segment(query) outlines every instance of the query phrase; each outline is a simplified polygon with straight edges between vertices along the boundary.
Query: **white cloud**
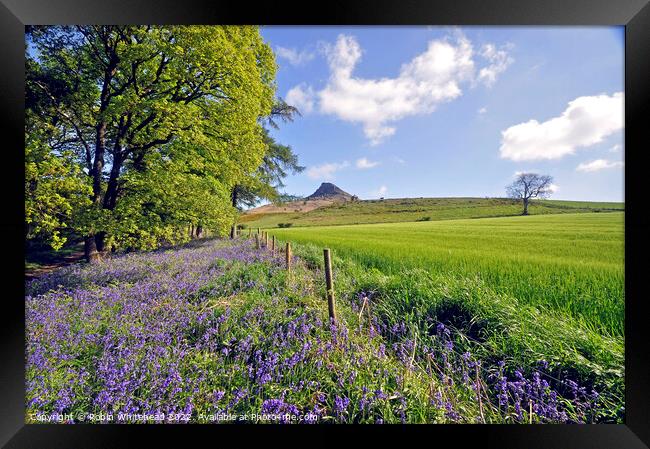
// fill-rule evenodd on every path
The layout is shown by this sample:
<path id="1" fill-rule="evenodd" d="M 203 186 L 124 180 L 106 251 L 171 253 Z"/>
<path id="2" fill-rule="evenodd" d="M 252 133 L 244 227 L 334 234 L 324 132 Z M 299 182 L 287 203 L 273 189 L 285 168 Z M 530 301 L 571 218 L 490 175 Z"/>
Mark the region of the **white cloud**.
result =
<path id="1" fill-rule="evenodd" d="M 403 159 L 397 156 L 394 156 L 394 161 L 401 165 L 407 164 L 405 163 L 407 162 Z"/>
<path id="2" fill-rule="evenodd" d="M 502 132 L 500 154 L 502 158 L 509 159 L 516 161 L 529 160 L 558 159 L 566 155 L 573 154 L 577 148 L 590 146 L 600 142 L 606 137 L 623 128 L 624 124 L 623 93 L 617 92 L 610 96 L 605 94 L 579 97 L 569 102 L 568 106 L 561 115 L 541 123 L 534 119 L 527 122 L 511 126 Z"/>
<path id="3" fill-rule="evenodd" d="M 476 112 L 481 115 L 486 113 L 487 112 L 487 108 L 486 107 L 482 107 Z"/>
<path id="4" fill-rule="evenodd" d="M 620 144 L 617 144 L 615 145 L 608 150 L 613 153 L 620 152 L 623 148 L 624 147 Z"/>
<path id="5" fill-rule="evenodd" d="M 547 189 L 550 193 L 555 193 L 559 190 L 559 186 L 553 183 L 549 185 Z"/>
<path id="6" fill-rule="evenodd" d="M 514 173 L 513 176 L 515 178 L 522 174 L 527 173 L 537 173 L 541 172 L 537 169 L 533 169 L 535 168 L 531 169 L 515 171 Z"/>
<path id="7" fill-rule="evenodd" d="M 482 83 L 489 87 L 490 87 L 495 83 L 498 76 L 506 70 L 508 66 L 514 62 L 514 60 L 509 54 L 506 49 L 510 48 L 509 46 L 499 49 L 498 49 L 492 44 L 484 44 L 481 50 L 480 55 L 490 63 L 489 65 L 480 69 L 478 76 L 477 81 Z"/>
<path id="8" fill-rule="evenodd" d="M 363 157 L 365 158 L 361 158 L 356 161 L 356 167 L 360 169 L 367 169 L 375 167 L 380 163 L 375 161 L 369 161 L 367 158 Z"/>
<path id="9" fill-rule="evenodd" d="M 296 107 L 302 113 L 308 113 L 312 112 L 314 105 L 314 93 L 312 88 L 303 84 L 294 87 L 287 92 L 285 100 L 288 104 Z"/>
<path id="10" fill-rule="evenodd" d="M 333 180 L 336 172 L 349 166 L 349 162 L 345 161 L 341 163 L 327 163 L 317 166 L 310 167 L 307 171 L 307 175 L 312 179 L 328 181 Z"/>
<path id="11" fill-rule="evenodd" d="M 396 132 L 395 122 L 409 116 L 433 112 L 438 105 L 462 96 L 461 84 L 467 84 L 471 86 L 479 83 L 491 85 L 512 60 L 504 49 L 498 49 L 490 44 L 483 47 L 480 54 L 489 64 L 477 71 L 472 43 L 459 30 L 450 37 L 430 41 L 425 51 L 401 66 L 398 76 L 391 78 L 362 78 L 354 76 L 354 69 L 361 59 L 364 50 L 353 36 L 339 35 L 335 44 L 323 43 L 319 45 L 326 57 L 330 70 L 330 76 L 324 88 L 317 92 L 320 113 L 333 115 L 345 121 L 362 124 L 365 137 L 375 146 Z"/>
<path id="12" fill-rule="evenodd" d="M 619 161 L 611 161 L 603 159 L 597 159 L 590 162 L 581 163 L 577 166 L 576 171 L 587 172 L 594 172 L 599 171 L 604 169 L 615 168 L 619 168 L 624 166 L 623 162 Z"/>
<path id="13" fill-rule="evenodd" d="M 277 46 L 275 52 L 278 57 L 285 59 L 293 66 L 299 66 L 304 64 L 310 61 L 315 57 L 314 53 L 304 50 L 299 52 L 294 48 L 288 48 Z"/>

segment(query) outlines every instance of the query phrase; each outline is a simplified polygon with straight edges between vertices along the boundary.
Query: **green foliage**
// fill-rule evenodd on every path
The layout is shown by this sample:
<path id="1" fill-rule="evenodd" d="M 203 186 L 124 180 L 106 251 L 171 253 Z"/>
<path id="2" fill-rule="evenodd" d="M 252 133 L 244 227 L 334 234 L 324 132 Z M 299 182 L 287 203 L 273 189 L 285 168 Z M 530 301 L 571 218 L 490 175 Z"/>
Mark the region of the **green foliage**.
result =
<path id="1" fill-rule="evenodd" d="M 38 26 L 29 28 L 27 36 L 38 57 L 27 56 L 27 108 L 34 113 L 37 129 L 53 129 L 42 142 L 53 158 L 64 158 L 73 165 L 85 168 L 86 184 L 92 185 L 92 207 L 82 211 L 78 231 L 85 236 L 101 235 L 107 244 L 136 248 L 149 248 L 185 240 L 189 225 L 224 234 L 235 219 L 235 211 L 230 204 L 230 190 L 259 168 L 268 149 L 267 136 L 260 123 L 274 108 L 276 66 L 272 50 L 262 39 L 256 26 Z M 52 222 L 48 228 L 60 227 L 60 223 Z"/>
<path id="2" fill-rule="evenodd" d="M 153 249 L 162 242 L 179 243 L 189 240 L 186 227 L 189 222 L 221 234 L 226 234 L 235 218 L 235 212 L 229 205 L 229 191 L 222 181 L 206 168 L 199 152 L 193 151 L 190 146 L 177 144 L 168 148 L 166 152 L 168 157 L 152 154 L 146 158 L 147 172 L 131 171 L 123 176 L 125 196 L 115 209 L 109 212 L 102 226 L 120 247 Z"/>
<path id="3" fill-rule="evenodd" d="M 26 133 L 25 154 L 25 211 L 26 239 L 31 240 L 38 240 L 49 245 L 55 250 L 60 249 L 67 240 L 64 232 L 74 230 L 74 220 L 79 210 L 89 205 L 91 189 L 89 183 L 74 159 L 74 155 L 67 151 L 55 155 L 44 142 L 43 132 L 38 130 Z M 27 121 L 32 120 L 29 115 Z"/>
<path id="4" fill-rule="evenodd" d="M 262 199 L 274 201 L 285 201 L 292 196 L 282 194 L 278 191 L 285 186 L 283 180 L 289 172 L 296 174 L 303 171 L 305 167 L 298 165 L 298 157 L 289 146 L 283 145 L 275 141 L 265 127 L 263 133 L 264 142 L 266 150 L 260 166 L 240 183 L 234 186 L 232 196 L 233 206 L 237 207 L 242 206 L 253 207 Z"/>
<path id="5" fill-rule="evenodd" d="M 281 228 L 288 228 L 292 226 L 294 224 L 290 222 L 288 223 L 278 223 L 278 227 Z"/>

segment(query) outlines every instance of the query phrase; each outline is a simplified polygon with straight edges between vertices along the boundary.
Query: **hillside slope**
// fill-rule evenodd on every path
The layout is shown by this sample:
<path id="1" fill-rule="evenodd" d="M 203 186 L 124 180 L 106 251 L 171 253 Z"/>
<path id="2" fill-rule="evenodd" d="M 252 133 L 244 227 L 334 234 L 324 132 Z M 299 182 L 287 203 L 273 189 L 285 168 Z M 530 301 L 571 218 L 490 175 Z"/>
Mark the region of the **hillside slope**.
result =
<path id="1" fill-rule="evenodd" d="M 327 204 L 313 209 L 303 211 L 296 209 L 283 210 L 278 208 L 242 215 L 240 222 L 252 227 L 272 228 L 281 223 L 290 223 L 293 227 L 308 226 L 358 224 L 427 221 L 452 219 L 515 216 L 521 214 L 521 205 L 514 200 L 501 198 L 403 198 L 401 199 L 371 200 Z M 551 200 L 533 201 L 528 212 L 532 215 L 566 213 L 578 213 L 620 211 L 624 210 L 624 203 Z"/>

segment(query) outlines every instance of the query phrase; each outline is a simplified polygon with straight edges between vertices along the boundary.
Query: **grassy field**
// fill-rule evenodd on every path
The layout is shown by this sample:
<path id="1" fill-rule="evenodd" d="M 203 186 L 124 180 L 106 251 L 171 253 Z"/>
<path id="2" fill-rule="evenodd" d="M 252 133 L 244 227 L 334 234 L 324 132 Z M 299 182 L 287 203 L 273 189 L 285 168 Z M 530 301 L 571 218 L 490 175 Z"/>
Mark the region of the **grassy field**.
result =
<path id="1" fill-rule="evenodd" d="M 521 204 L 513 200 L 496 198 L 407 198 L 403 199 L 369 200 L 332 205 L 304 213 L 243 214 L 239 222 L 251 227 L 275 228 L 280 223 L 291 223 L 292 227 L 379 223 L 429 221 L 454 219 L 514 216 L 521 214 Z M 620 211 L 624 209 L 624 203 L 588 202 L 553 200 L 533 201 L 529 210 L 531 215 Z"/>
<path id="2" fill-rule="evenodd" d="M 333 248 L 337 255 L 350 257 L 367 267 L 374 267 L 386 272 L 396 272 L 405 267 L 419 267 L 431 272 L 447 273 L 464 277 L 476 277 L 499 293 L 511 295 L 523 303 L 562 314 L 583 327 L 587 327 L 605 335 L 622 336 L 624 329 L 624 214 L 619 212 L 599 214 L 572 214 L 442 221 L 285 229 L 274 229 L 269 232 L 281 239 Z"/>

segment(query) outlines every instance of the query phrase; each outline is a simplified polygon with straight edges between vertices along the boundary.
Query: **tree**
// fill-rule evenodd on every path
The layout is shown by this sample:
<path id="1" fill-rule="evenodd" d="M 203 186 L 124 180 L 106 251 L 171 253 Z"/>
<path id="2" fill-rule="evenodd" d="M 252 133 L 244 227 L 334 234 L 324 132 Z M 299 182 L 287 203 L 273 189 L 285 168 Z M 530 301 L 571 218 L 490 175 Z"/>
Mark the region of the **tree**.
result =
<path id="1" fill-rule="evenodd" d="M 512 199 L 522 200 L 523 204 L 523 210 L 522 215 L 528 215 L 528 211 L 529 201 L 534 198 L 546 198 L 552 193 L 551 189 L 553 178 L 547 175 L 541 175 L 534 173 L 521 173 L 516 176 L 515 182 L 506 187 L 507 195 Z"/>
<path id="2" fill-rule="evenodd" d="M 263 132 L 266 151 L 261 164 L 255 171 L 251 172 L 247 178 L 233 187 L 231 194 L 232 206 L 238 208 L 255 206 L 262 199 L 273 201 L 279 201 L 284 195 L 279 190 L 285 186 L 283 180 L 289 172 L 294 173 L 302 172 L 305 167 L 299 165 L 297 156 L 290 147 L 279 143 L 270 135 L 268 129 L 264 127 Z M 300 115 L 298 109 L 285 103 L 283 99 L 277 99 L 268 117 L 264 117 L 264 121 L 274 128 L 278 128 L 277 120 L 279 119 L 285 122 L 292 121 L 295 115 Z"/>
<path id="3" fill-rule="evenodd" d="M 277 199 L 277 204 L 282 204 L 292 202 L 304 201 L 304 199 L 305 199 L 303 195 L 295 195 L 283 193 L 283 194 L 279 195 Z"/>
<path id="4" fill-rule="evenodd" d="M 84 233 L 87 260 L 95 260 L 106 248 L 107 240 L 148 247 L 163 239 L 167 241 L 187 226 L 199 226 L 203 217 L 201 207 L 213 201 L 219 205 L 210 209 L 224 211 L 230 200 L 227 192 L 261 164 L 266 148 L 259 118 L 272 114 L 276 65 L 271 48 L 264 43 L 256 27 L 202 26 L 35 26 L 26 31 L 37 56 L 27 55 L 28 82 L 26 100 L 45 126 L 55 126 L 62 148 L 74 152 L 92 187 L 91 202 L 79 231 Z M 179 195 L 169 187 L 183 185 L 188 196 Z M 227 228 L 223 220 L 208 220 L 221 231 Z M 197 192 L 187 192 L 187 185 L 202 188 Z M 172 184 L 161 185 L 163 179 Z"/>

